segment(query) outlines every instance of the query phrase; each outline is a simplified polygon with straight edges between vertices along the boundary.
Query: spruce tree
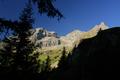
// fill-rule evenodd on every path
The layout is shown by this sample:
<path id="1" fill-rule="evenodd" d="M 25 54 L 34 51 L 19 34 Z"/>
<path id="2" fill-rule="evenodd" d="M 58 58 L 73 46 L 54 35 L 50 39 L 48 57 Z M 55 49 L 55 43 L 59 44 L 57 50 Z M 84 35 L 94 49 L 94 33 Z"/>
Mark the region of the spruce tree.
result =
<path id="1" fill-rule="evenodd" d="M 17 69 L 15 70 L 22 73 L 30 73 L 28 74 L 32 73 L 36 73 L 38 67 L 37 66 L 38 63 L 37 60 L 38 55 L 33 54 L 34 46 L 29 39 L 30 35 L 31 37 L 30 29 L 32 29 L 33 20 L 32 15 L 32 8 L 31 1 L 29 0 L 29 2 L 24 9 L 19 19 L 20 19 L 17 25 L 18 28 L 16 30 L 16 35 L 18 40 L 16 40 L 16 51 L 14 59 L 13 69 Z"/>
<path id="2" fill-rule="evenodd" d="M 63 50 L 62 55 L 59 61 L 58 65 L 58 69 L 62 69 L 61 70 L 66 68 L 67 63 L 66 50 L 64 46 Z"/>
<path id="3" fill-rule="evenodd" d="M 47 72 L 51 71 L 51 61 L 49 55 L 46 60 L 45 67 L 45 72 Z"/>
<path id="4" fill-rule="evenodd" d="M 17 77 L 21 79 L 27 78 L 34 77 L 35 73 L 36 75 L 38 70 L 39 65 L 39 61 L 37 60 L 38 54 L 33 53 L 34 49 L 34 46 L 29 39 L 30 35 L 31 37 L 30 29 L 32 29 L 33 20 L 32 15 L 32 8 L 31 1 L 29 0 L 28 5 L 27 3 L 25 8 L 24 8 L 18 21 L 14 22 L 10 23 L 12 24 L 13 23 L 13 27 L 14 27 L 13 29 L 14 33 L 13 31 L 13 36 L 9 39 L 4 39 L 8 41 L 5 41 L 6 45 L 7 44 L 4 48 L 4 50 L 1 50 L 1 55 L 0 53 L 1 59 L 0 58 L 1 62 L 1 66 L 0 64 L 1 69 L 4 69 L 5 67 L 6 71 L 5 72 L 7 76 L 7 68 L 10 68 L 9 73 L 11 73 L 12 77 L 16 76 Z M 9 67 L 8 65 L 9 63 Z"/>

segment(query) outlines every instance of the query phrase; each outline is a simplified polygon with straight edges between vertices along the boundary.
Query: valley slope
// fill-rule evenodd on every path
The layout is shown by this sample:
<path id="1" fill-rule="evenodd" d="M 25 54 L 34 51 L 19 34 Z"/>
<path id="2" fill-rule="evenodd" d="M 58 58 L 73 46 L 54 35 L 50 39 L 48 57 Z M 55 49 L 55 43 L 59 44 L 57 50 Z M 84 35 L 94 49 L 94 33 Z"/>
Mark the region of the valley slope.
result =
<path id="1" fill-rule="evenodd" d="M 74 47 L 78 47 L 76 46 L 81 43 L 82 40 L 90 38 L 96 36 L 99 31 L 103 30 L 108 29 L 108 26 L 103 23 L 105 22 L 100 23 L 99 25 L 97 25 L 88 31 L 84 32 L 86 31 L 75 30 L 71 32 L 64 36 L 58 36 L 57 33 L 56 33 L 52 31 L 47 31 L 46 29 L 42 28 L 37 28 L 32 30 L 33 34 L 30 38 L 33 43 L 35 44 L 36 48 L 35 52 L 38 52 L 40 56 L 39 55 L 39 59 L 42 61 L 46 61 L 44 60 L 48 57 L 46 56 L 50 56 L 51 62 L 51 67 L 57 67 L 57 65 L 61 55 L 62 55 L 63 48 L 65 47 L 67 53 L 66 54 L 66 55 L 70 53 L 72 52 L 70 51 L 72 51 Z"/>

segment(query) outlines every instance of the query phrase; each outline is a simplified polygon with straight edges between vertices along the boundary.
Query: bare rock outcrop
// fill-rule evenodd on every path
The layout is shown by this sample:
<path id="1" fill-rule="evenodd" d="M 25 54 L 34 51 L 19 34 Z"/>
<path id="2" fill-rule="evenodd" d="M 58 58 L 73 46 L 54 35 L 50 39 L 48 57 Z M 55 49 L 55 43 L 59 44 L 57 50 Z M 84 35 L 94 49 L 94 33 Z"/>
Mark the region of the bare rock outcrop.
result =
<path id="1" fill-rule="evenodd" d="M 52 31 L 47 31 L 46 29 L 42 28 L 37 28 L 32 30 L 33 35 L 30 37 L 31 40 L 34 44 L 35 42 L 35 46 L 42 48 L 43 47 L 49 47 L 62 45 L 63 46 L 74 47 L 74 46 L 79 44 L 81 40 L 88 38 L 90 38 L 96 36 L 99 31 L 103 30 L 108 29 L 108 25 L 107 27 L 104 22 L 102 22 L 98 25 L 97 25 L 88 31 L 84 32 L 86 31 L 75 30 L 67 34 L 68 35 L 58 37 L 57 33 L 56 33 Z"/>

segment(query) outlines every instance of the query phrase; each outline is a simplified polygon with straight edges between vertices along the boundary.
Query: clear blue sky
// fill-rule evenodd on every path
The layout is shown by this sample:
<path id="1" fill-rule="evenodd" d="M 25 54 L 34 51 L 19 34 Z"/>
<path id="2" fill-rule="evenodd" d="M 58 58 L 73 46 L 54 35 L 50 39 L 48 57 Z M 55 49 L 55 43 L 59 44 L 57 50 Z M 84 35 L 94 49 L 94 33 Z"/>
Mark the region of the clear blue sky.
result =
<path id="1" fill-rule="evenodd" d="M 43 15 L 42 16 L 40 15 L 35 11 L 35 17 L 36 21 L 35 23 L 35 27 L 43 27 L 51 31 L 55 31 L 56 32 L 60 35 L 64 35 L 69 32 L 75 29 L 79 29 L 83 31 L 89 30 L 90 29 L 95 25 L 100 23 L 101 22 L 105 22 L 108 26 L 112 27 L 116 26 L 120 26 L 120 0 L 56 0 L 56 2 L 54 3 L 57 8 L 62 12 L 65 17 L 66 18 L 62 19 L 59 21 L 58 22 L 56 18 L 54 19 L 48 18 L 47 16 Z M 0 5 L 0 17 L 4 17 L 5 18 L 15 20 L 13 19 L 18 19 L 18 14 L 19 16 L 20 12 L 25 5 L 25 1 L 27 0 L 1 0 Z"/>

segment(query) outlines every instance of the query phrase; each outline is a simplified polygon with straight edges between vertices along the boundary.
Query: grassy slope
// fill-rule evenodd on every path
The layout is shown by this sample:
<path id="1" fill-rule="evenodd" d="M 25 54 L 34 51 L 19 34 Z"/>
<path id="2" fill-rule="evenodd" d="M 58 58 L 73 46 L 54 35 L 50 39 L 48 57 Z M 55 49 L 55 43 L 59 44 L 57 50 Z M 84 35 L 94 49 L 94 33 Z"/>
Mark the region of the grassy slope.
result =
<path id="1" fill-rule="evenodd" d="M 39 56 L 39 58 L 41 61 L 42 62 L 46 60 L 47 58 L 47 56 L 49 56 L 51 60 L 51 67 L 57 67 L 57 65 L 62 54 L 63 48 L 64 47 L 58 47 L 60 48 L 56 48 L 47 50 L 47 47 L 46 49 L 44 48 L 45 49 L 40 49 L 40 53 L 41 52 Z M 72 50 L 73 49 L 69 47 L 65 48 L 68 49 L 65 51 L 67 51 L 66 55 L 68 55 Z"/>

